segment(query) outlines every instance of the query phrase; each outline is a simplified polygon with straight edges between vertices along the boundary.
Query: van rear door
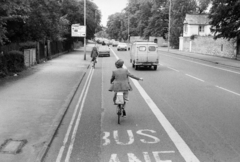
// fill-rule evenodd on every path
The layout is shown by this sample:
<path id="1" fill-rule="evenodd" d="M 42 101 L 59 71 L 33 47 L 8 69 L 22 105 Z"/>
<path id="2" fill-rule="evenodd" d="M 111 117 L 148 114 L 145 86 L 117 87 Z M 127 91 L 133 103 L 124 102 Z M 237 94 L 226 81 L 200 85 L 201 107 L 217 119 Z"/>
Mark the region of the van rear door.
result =
<path id="1" fill-rule="evenodd" d="M 138 45 L 137 48 L 137 52 L 136 50 L 137 54 L 137 60 L 135 61 L 140 62 L 147 62 L 147 54 L 148 56 L 147 51 L 147 46 L 145 45 Z"/>
<path id="2" fill-rule="evenodd" d="M 147 58 L 147 62 L 157 62 L 158 60 L 158 55 L 156 46 L 154 45 L 149 44 L 147 47 L 147 56 L 148 54 Z"/>

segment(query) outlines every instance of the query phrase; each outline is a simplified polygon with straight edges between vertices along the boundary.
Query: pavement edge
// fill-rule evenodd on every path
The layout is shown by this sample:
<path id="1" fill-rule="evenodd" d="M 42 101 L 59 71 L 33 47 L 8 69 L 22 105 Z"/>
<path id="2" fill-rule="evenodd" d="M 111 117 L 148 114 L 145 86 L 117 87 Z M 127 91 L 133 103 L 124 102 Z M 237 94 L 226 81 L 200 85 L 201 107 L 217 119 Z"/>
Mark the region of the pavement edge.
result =
<path id="1" fill-rule="evenodd" d="M 35 162 L 43 162 L 43 161 L 50 146 L 53 140 L 58 129 L 59 128 L 64 117 L 67 112 L 68 109 L 78 89 L 81 84 L 84 77 L 85 77 L 86 73 L 90 66 L 90 64 L 89 64 L 84 72 L 80 78 L 80 80 L 75 86 L 71 92 L 66 102 L 63 106 L 63 107 L 60 112 L 54 120 L 49 132 L 47 134 L 47 140 L 45 141 L 43 146 L 39 153 L 37 155 Z"/>

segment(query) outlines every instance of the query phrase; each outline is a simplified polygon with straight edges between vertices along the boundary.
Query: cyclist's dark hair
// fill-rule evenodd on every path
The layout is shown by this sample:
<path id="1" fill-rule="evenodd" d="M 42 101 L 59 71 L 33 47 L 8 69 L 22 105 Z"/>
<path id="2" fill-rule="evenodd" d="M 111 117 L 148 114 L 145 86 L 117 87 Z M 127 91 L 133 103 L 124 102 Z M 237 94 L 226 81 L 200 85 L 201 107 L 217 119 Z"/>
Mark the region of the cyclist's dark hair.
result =
<path id="1" fill-rule="evenodd" d="M 121 68 L 123 66 L 124 62 L 122 59 L 120 59 L 115 62 L 115 66 L 118 68 Z"/>

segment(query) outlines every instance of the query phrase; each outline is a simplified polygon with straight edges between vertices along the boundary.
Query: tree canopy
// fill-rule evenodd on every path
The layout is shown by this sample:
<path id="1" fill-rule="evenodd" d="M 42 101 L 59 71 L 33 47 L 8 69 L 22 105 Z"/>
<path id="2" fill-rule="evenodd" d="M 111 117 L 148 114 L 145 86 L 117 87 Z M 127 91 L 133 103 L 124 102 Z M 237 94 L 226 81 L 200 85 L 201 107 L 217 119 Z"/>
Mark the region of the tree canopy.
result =
<path id="1" fill-rule="evenodd" d="M 214 37 L 215 39 L 223 37 L 228 39 L 235 38 L 240 36 L 240 1 L 238 0 L 212 0 L 212 8 L 211 8 L 209 17 L 211 21 L 210 22 L 211 26 L 212 24 L 211 31 L 214 32 Z"/>
<path id="2" fill-rule="evenodd" d="M 128 17 L 129 19 L 129 34 L 132 36 L 140 36 L 146 38 L 153 36 L 163 37 L 164 39 L 168 39 L 169 26 L 169 13 L 170 5 L 169 0 L 155 0 L 152 2 L 147 1 L 139 2 L 131 1 L 127 6 L 121 13 L 117 13 L 110 16 L 107 25 L 108 28 L 107 31 L 110 37 L 115 39 L 118 38 L 122 38 L 126 40 L 128 37 Z M 183 24 L 185 17 L 186 13 L 198 13 L 200 14 L 205 12 L 209 4 L 210 0 L 203 0 L 199 1 L 195 0 L 171 0 L 171 20 L 170 24 L 171 28 L 170 37 L 170 45 L 175 48 L 178 48 L 179 42 L 179 38 L 183 32 Z"/>
<path id="3" fill-rule="evenodd" d="M 12 31 L 8 31 L 7 24 L 9 22 L 14 22 L 12 21 L 19 22 L 24 22 L 24 20 L 28 18 L 28 13 L 29 15 L 30 9 L 29 4 L 27 0 L 13 0 L 9 1 L 5 0 L 1 0 L 0 3 L 0 44 L 2 44 L 9 41 L 8 37 L 5 35 L 8 33 L 14 32 L 11 30 Z"/>
<path id="4" fill-rule="evenodd" d="M 59 0 L 10 0 L 12 1 L 4 0 L 0 0 L 0 44 L 11 42 L 35 41 L 48 40 L 60 40 L 68 38 L 71 38 L 71 25 L 78 23 L 83 26 L 84 22 L 84 1 L 68 0 L 61 1 Z M 95 3 L 89 0 L 87 0 L 87 39 L 90 39 L 94 37 L 95 31 L 99 30 L 100 27 L 101 13 Z"/>

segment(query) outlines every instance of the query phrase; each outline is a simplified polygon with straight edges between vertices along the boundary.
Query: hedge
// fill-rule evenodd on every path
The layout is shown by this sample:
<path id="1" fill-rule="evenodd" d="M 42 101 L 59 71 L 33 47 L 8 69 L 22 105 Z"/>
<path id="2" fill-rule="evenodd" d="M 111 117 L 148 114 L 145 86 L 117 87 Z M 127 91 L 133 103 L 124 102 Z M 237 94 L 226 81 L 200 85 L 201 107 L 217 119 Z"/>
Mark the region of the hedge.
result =
<path id="1" fill-rule="evenodd" d="M 9 52 L 5 55 L 4 56 L 5 66 L 8 72 L 13 73 L 19 72 L 23 70 L 24 70 L 25 66 L 24 65 L 24 57 L 23 52 L 15 50 Z"/>

